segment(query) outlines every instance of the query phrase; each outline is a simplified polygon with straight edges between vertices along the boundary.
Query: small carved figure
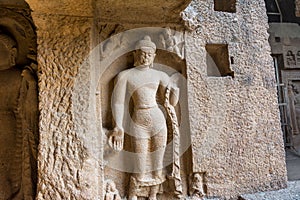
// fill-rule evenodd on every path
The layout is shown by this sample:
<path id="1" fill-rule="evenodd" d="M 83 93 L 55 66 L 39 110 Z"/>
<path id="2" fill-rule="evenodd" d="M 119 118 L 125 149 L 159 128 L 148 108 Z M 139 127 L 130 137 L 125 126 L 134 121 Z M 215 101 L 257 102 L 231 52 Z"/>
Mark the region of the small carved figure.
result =
<path id="1" fill-rule="evenodd" d="M 119 194 L 119 192 L 116 188 L 116 187 L 115 183 L 111 180 L 107 180 L 106 183 L 105 192 L 105 196 L 104 200 L 121 200 L 121 198 Z"/>
<path id="2" fill-rule="evenodd" d="M 159 37 L 159 38 L 162 48 L 175 53 L 182 59 L 184 58 L 183 46 L 179 46 L 182 45 L 183 41 L 182 41 L 174 35 L 173 36 L 172 31 L 169 27 L 167 28 L 166 28 L 164 32 Z M 178 39 L 179 41 L 177 41 Z"/>
<path id="3" fill-rule="evenodd" d="M 300 51 L 298 51 L 297 54 L 297 65 L 300 65 Z"/>
<path id="4" fill-rule="evenodd" d="M 166 120 L 162 111 L 159 107 L 155 97 L 160 94 L 164 98 L 165 94 L 169 94 L 168 98 L 171 105 L 176 106 L 179 96 L 179 88 L 170 84 L 170 78 L 165 72 L 156 70 L 152 68 L 156 50 L 156 46 L 151 40 L 150 36 L 145 36 L 145 38 L 139 41 L 136 46 L 136 50 L 134 53 L 134 68 L 123 71 L 119 73 L 116 79 L 112 107 L 113 115 L 115 119 L 115 127 L 108 139 L 109 146 L 118 151 L 122 150 L 124 141 L 124 130 L 128 130 L 128 134 L 132 137 L 131 142 L 133 152 L 136 153 L 135 166 L 134 173 L 132 173 L 130 181 L 129 200 L 137 200 L 137 196 L 142 196 L 147 197 L 151 200 L 156 200 L 160 189 L 160 185 L 166 180 L 166 175 L 164 171 L 163 159 L 167 142 L 167 129 Z M 133 107 L 132 119 L 126 119 L 126 112 L 128 111 L 130 99 L 132 99 Z M 149 191 L 147 196 L 143 191 Z M 126 125 L 130 122 L 128 128 Z"/>
<path id="5" fill-rule="evenodd" d="M 0 189 L 1 199 L 27 200 L 34 199 L 36 183 L 36 163 L 38 136 L 37 82 L 34 71 L 35 65 L 27 66 L 17 66 L 16 61 L 18 54 L 17 43 L 12 37 L 6 34 L 0 33 L 0 107 L 0 155 Z"/>
<path id="6" fill-rule="evenodd" d="M 286 55 L 287 63 L 287 65 L 296 65 L 295 55 L 294 55 L 292 51 L 288 51 Z"/>
<path id="7" fill-rule="evenodd" d="M 102 60 L 110 56 L 113 52 L 114 51 L 119 48 L 126 43 L 126 38 L 123 37 L 123 34 L 119 33 L 123 31 L 123 26 L 117 25 L 109 25 L 105 24 L 107 25 L 102 25 L 100 28 L 100 37 L 103 40 L 100 46 L 100 59 Z M 117 36 L 111 37 L 112 36 L 116 34 L 118 34 Z"/>
<path id="8" fill-rule="evenodd" d="M 111 55 L 112 51 L 116 49 L 116 48 L 120 46 L 120 42 L 117 37 L 113 37 L 109 38 L 102 46 L 101 44 L 100 55 L 101 59 L 103 59 Z"/>
<path id="9" fill-rule="evenodd" d="M 203 179 L 203 175 L 199 173 L 195 173 L 192 178 L 191 185 L 190 195 L 197 198 L 201 198 L 205 196 L 204 187 Z"/>

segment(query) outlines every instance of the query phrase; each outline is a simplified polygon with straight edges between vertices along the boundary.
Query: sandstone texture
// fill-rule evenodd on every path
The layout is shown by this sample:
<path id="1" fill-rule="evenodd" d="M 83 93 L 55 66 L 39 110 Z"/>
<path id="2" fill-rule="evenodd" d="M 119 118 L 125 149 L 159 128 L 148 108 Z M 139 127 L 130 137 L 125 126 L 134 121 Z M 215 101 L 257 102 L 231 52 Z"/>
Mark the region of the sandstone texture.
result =
<path id="1" fill-rule="evenodd" d="M 296 200 L 300 199 L 300 185 L 299 181 L 295 181 L 293 182 L 288 182 L 288 187 L 285 189 L 277 190 L 279 191 L 262 192 L 254 194 L 252 194 L 242 195 L 241 198 L 243 200 L 272 200 Z"/>
<path id="2" fill-rule="evenodd" d="M 37 28 L 38 46 L 38 63 L 39 93 L 40 129 L 39 164 L 39 178 L 37 199 L 95 199 L 99 194 L 97 185 L 98 181 L 96 164 L 97 160 L 89 154 L 88 146 L 83 138 L 89 137 L 85 130 L 84 124 L 87 120 L 84 113 L 85 106 L 80 103 L 82 99 L 74 99 L 75 87 L 75 82 L 78 71 L 90 53 L 92 40 L 91 35 L 93 22 L 90 17 L 91 13 L 78 2 L 66 2 L 68 10 L 60 6 L 61 2 L 46 3 L 42 4 L 32 1 L 27 1 L 33 10 L 32 15 Z M 83 12 L 88 12 L 87 16 L 80 16 Z M 81 115 L 80 121 L 75 116 Z M 84 108 L 79 108 L 77 105 L 82 105 Z M 88 5 L 86 1 L 81 4 Z M 81 14 L 77 13 L 78 7 Z M 73 110 L 75 106 L 78 110 Z M 51 8 L 52 4 L 55 8 Z"/>
<path id="3" fill-rule="evenodd" d="M 188 124 L 184 133 L 190 134 L 191 149 L 184 155 L 192 161 L 186 161 L 192 170 L 186 172 L 204 174 L 207 198 L 235 199 L 241 194 L 285 188 L 287 183 L 282 134 L 280 126 L 274 70 L 268 40 L 268 26 L 264 0 L 237 1 L 235 13 L 214 11 L 214 0 L 172 1 L 97 1 L 69 0 L 48 2 L 32 0 L 26 0 L 33 11 L 32 16 L 37 29 L 39 94 L 40 126 L 40 141 L 38 161 L 38 190 L 37 199 L 103 199 L 104 178 L 121 177 L 125 174 L 106 169 L 103 154 L 106 131 L 102 129 L 103 121 L 109 116 L 105 116 L 102 107 L 101 93 L 106 91 L 99 90 L 100 78 L 96 76 L 101 72 L 99 48 L 94 49 L 98 44 L 113 35 L 130 29 L 146 27 L 170 27 L 178 31 L 184 39 L 184 64 L 179 64 L 186 77 L 186 109 Z M 234 72 L 234 76 L 208 76 L 207 71 L 209 58 L 205 48 L 206 44 L 227 44 L 230 63 L 230 69 Z M 119 69 L 113 68 L 111 73 L 106 76 L 112 79 L 117 70 L 126 69 L 124 62 L 128 57 L 119 55 L 120 59 L 115 58 L 113 66 L 119 65 Z M 127 188 L 126 183 L 121 179 L 115 184 L 123 198 Z M 187 193 L 189 183 L 185 183 L 185 195 Z M 180 11 L 185 20 L 180 22 Z M 138 35 L 132 39 L 138 39 L 143 36 Z M 157 33 L 150 31 L 153 36 Z M 111 85 L 107 85 L 108 90 Z M 187 8 L 183 10 L 190 3 Z"/>
<path id="4" fill-rule="evenodd" d="M 159 1 L 140 1 L 134 0 L 126 1 L 118 0 L 114 1 L 104 0 L 95 0 L 95 5 L 97 9 L 97 17 L 101 17 L 102 21 L 108 22 L 129 23 L 139 23 L 147 25 L 154 25 L 160 22 L 164 21 L 164 22 L 168 21 L 176 23 L 180 22 L 180 12 L 187 7 L 191 0 L 166 1 L 161 0 Z"/>
<path id="5" fill-rule="evenodd" d="M 237 2 L 236 13 L 216 12 L 212 10 L 212 2 L 194 1 L 188 6 L 197 13 L 197 17 L 201 24 L 186 40 L 189 100 L 189 106 L 193 160 L 193 171 L 201 171 L 206 172 L 207 188 L 207 196 L 214 196 L 232 197 L 236 195 L 253 191 L 276 189 L 286 186 L 286 174 L 282 136 L 278 113 L 274 72 L 270 51 L 267 31 L 268 27 L 264 1 Z M 234 57 L 234 64 L 231 63 L 231 68 L 234 72 L 234 78 L 228 77 L 207 77 L 206 72 L 205 45 L 212 43 L 228 43 L 229 57 Z"/>

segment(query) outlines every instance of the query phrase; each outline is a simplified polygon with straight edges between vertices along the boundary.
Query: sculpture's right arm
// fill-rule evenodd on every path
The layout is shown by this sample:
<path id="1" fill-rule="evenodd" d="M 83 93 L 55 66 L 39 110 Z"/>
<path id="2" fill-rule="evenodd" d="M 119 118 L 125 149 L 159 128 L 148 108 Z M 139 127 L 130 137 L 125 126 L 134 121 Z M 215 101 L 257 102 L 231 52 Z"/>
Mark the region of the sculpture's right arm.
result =
<path id="1" fill-rule="evenodd" d="M 112 98 L 112 112 L 115 122 L 115 126 L 110 136 L 109 135 L 109 140 L 108 142 L 111 147 L 115 150 L 120 152 L 123 148 L 124 138 L 124 132 L 123 123 L 125 103 L 126 93 L 126 79 L 123 74 L 124 73 L 120 73 L 117 77 L 115 81 L 115 85 Z"/>
<path id="2" fill-rule="evenodd" d="M 126 79 L 124 74 L 122 73 L 120 73 L 117 77 L 115 81 L 115 87 L 113 92 L 112 107 L 113 116 L 115 121 L 115 128 L 121 129 L 123 130 L 124 107 L 125 103 L 126 91 Z"/>

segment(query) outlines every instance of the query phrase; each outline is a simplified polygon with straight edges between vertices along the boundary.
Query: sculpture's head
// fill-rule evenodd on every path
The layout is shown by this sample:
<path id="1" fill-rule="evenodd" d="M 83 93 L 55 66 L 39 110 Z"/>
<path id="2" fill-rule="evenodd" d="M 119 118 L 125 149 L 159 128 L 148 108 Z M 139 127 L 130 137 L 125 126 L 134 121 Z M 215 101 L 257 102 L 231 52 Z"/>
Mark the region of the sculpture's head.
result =
<path id="1" fill-rule="evenodd" d="M 152 42 L 150 37 L 149 36 L 145 36 L 142 40 L 138 41 L 136 46 L 136 50 L 134 53 L 134 66 L 140 66 L 142 65 L 152 67 L 154 59 L 156 55 L 155 53 L 156 51 L 156 47 L 155 43 Z"/>
<path id="2" fill-rule="evenodd" d="M 15 41 L 12 38 L 5 34 L 0 33 L 0 70 L 3 70 L 8 69 L 16 65 L 17 51 L 17 45 Z"/>
<path id="3" fill-rule="evenodd" d="M 196 173 L 195 175 L 194 173 L 193 181 L 194 183 L 198 183 L 202 182 L 202 176 L 200 174 Z"/>
<path id="4" fill-rule="evenodd" d="M 115 183 L 111 180 L 108 180 L 106 183 L 106 192 L 115 192 L 116 191 L 116 187 Z"/>

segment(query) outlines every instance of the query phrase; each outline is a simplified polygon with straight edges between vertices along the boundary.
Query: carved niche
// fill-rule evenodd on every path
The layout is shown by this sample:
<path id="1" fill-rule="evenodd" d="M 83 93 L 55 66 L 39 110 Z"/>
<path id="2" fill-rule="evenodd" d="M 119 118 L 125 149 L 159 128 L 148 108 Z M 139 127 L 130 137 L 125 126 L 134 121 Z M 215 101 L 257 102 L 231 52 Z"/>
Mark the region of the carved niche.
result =
<path id="1" fill-rule="evenodd" d="M 122 198 L 133 200 L 144 198 L 152 200 L 161 199 L 171 199 L 180 198 L 187 195 L 189 186 L 186 180 L 191 171 L 191 160 L 189 128 L 187 114 L 186 67 L 184 57 L 184 46 L 183 33 L 177 32 L 168 28 L 149 29 L 145 28 L 122 32 L 103 42 L 104 47 L 109 40 L 118 47 L 104 57 L 100 57 L 101 63 L 100 67 L 103 75 L 100 79 L 98 86 L 100 97 L 99 113 L 101 111 L 102 132 L 105 136 L 104 143 L 104 178 L 114 182 Z M 182 157 L 183 152 L 186 156 Z"/>
<path id="2" fill-rule="evenodd" d="M 300 51 L 296 46 L 286 47 L 285 45 L 284 49 L 285 49 L 283 56 L 284 56 L 284 67 L 287 69 L 292 68 L 290 69 L 296 68 L 300 69 Z"/>
<path id="3" fill-rule="evenodd" d="M 27 200 L 35 198 L 37 173 L 37 156 L 38 134 L 38 100 L 37 79 L 36 72 L 37 68 L 36 57 L 36 37 L 35 30 L 28 5 L 22 1 L 0 1 L 0 95 L 0 185 L 0 193 L 1 199 Z"/>

